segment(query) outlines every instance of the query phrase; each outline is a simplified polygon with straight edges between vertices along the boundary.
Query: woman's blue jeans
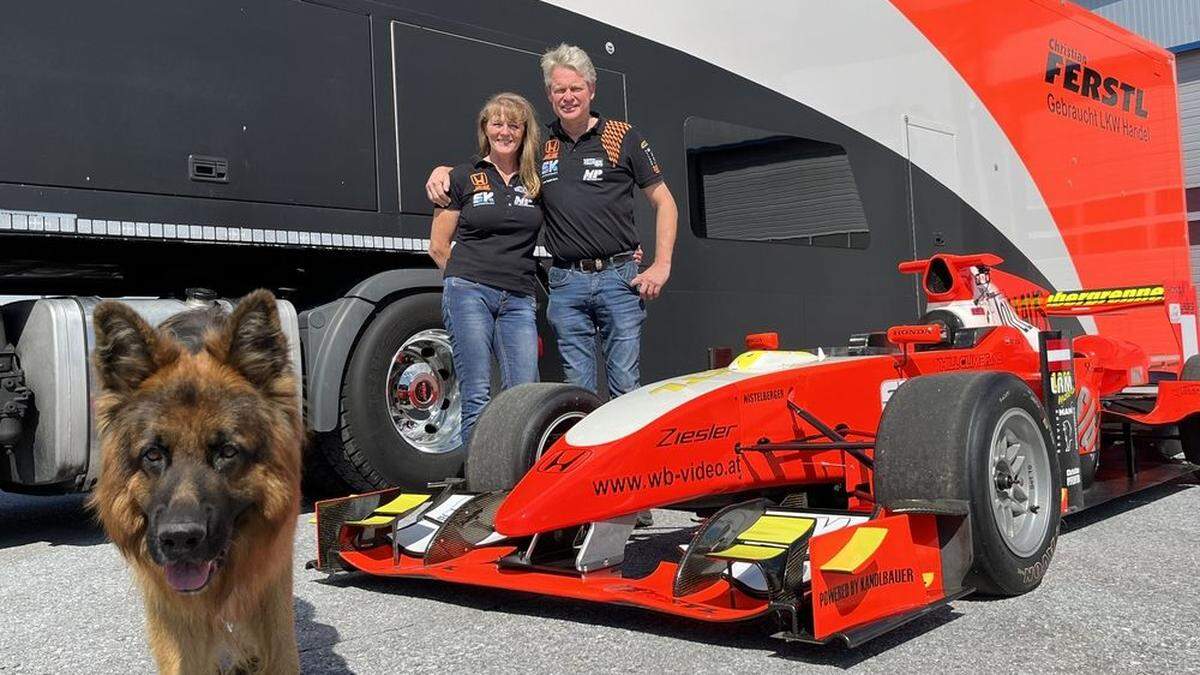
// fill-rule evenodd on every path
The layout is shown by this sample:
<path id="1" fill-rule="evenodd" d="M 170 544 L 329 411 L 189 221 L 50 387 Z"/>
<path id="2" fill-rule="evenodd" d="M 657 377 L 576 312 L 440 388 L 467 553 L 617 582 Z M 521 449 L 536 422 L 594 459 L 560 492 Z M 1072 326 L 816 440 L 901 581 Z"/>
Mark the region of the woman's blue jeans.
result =
<path id="1" fill-rule="evenodd" d="M 442 308 L 444 325 L 450 335 L 454 364 L 459 383 L 462 406 L 462 443 L 468 444 L 476 419 L 490 399 L 491 389 L 492 359 L 498 361 L 502 390 L 523 383 L 538 381 L 538 356 L 535 296 L 495 288 L 458 277 L 446 277 L 443 283 Z"/>

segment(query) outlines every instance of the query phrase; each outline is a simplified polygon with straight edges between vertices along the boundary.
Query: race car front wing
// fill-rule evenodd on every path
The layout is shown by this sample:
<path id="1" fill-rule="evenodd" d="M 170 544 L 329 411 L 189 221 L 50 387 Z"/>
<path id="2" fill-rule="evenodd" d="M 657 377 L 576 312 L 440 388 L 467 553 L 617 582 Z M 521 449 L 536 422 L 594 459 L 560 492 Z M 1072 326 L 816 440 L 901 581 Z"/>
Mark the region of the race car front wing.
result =
<path id="1" fill-rule="evenodd" d="M 355 570 L 384 577 L 418 577 L 634 607 L 711 622 L 741 621 L 774 612 L 780 623 L 779 638 L 814 643 L 838 641 L 853 647 L 971 592 L 963 583 L 971 564 L 970 524 L 965 505 L 909 504 L 874 514 L 785 508 L 760 499 L 730 505 L 704 521 L 677 560 L 664 560 L 647 576 L 633 578 L 622 575 L 623 550 L 634 525 L 632 517 L 512 539 L 495 532 L 491 522 L 506 493 L 461 494 L 447 488 L 440 494 L 412 494 L 393 490 L 317 502 L 318 558 L 309 565 L 324 571 Z"/>

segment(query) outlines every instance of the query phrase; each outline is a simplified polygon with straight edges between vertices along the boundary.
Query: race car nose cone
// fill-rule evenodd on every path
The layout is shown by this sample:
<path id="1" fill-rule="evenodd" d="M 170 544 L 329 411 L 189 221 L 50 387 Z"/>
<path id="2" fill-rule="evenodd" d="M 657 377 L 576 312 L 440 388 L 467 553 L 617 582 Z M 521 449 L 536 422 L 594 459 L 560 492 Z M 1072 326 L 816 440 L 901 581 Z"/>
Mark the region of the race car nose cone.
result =
<path id="1" fill-rule="evenodd" d="M 526 495 L 514 490 L 501 505 L 495 517 L 494 528 L 498 533 L 512 537 L 526 536 L 562 528 L 577 524 L 572 517 L 566 515 L 560 510 L 546 508 L 538 503 L 539 499 L 529 500 Z"/>

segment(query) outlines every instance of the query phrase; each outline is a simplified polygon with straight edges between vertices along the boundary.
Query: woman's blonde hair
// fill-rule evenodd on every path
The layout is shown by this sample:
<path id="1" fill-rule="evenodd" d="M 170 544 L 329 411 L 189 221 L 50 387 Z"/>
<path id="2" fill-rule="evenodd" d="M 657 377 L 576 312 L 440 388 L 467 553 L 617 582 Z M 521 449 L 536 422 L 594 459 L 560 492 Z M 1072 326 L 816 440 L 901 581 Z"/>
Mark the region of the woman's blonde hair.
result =
<path id="1" fill-rule="evenodd" d="M 540 194 L 541 182 L 537 162 L 541 135 L 533 108 L 527 100 L 518 94 L 503 91 L 491 97 L 485 104 L 479 114 L 477 127 L 479 151 L 480 157 L 486 157 L 490 151 L 490 145 L 486 133 L 486 128 L 491 119 L 498 118 L 504 121 L 513 121 L 524 125 L 524 135 L 518 158 L 519 173 L 521 181 L 529 198 L 535 198 Z"/>

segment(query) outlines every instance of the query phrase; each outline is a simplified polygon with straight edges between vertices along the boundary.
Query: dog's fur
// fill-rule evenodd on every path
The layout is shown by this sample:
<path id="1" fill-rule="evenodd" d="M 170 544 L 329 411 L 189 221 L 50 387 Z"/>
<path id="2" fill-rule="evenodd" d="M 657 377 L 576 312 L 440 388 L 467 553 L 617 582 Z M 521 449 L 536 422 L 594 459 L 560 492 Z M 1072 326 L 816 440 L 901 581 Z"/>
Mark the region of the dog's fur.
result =
<path id="1" fill-rule="evenodd" d="M 94 311 L 96 343 L 94 360 L 100 388 L 95 407 L 102 446 L 102 472 L 91 502 L 110 538 L 130 563 L 143 594 L 150 648 L 162 673 L 213 673 L 225 669 L 270 673 L 297 673 L 299 666 L 295 637 L 292 586 L 293 538 L 299 512 L 302 423 L 297 387 L 272 293 L 260 290 L 245 297 L 230 315 L 214 309 L 177 314 L 155 330 L 126 305 L 109 300 Z"/>

